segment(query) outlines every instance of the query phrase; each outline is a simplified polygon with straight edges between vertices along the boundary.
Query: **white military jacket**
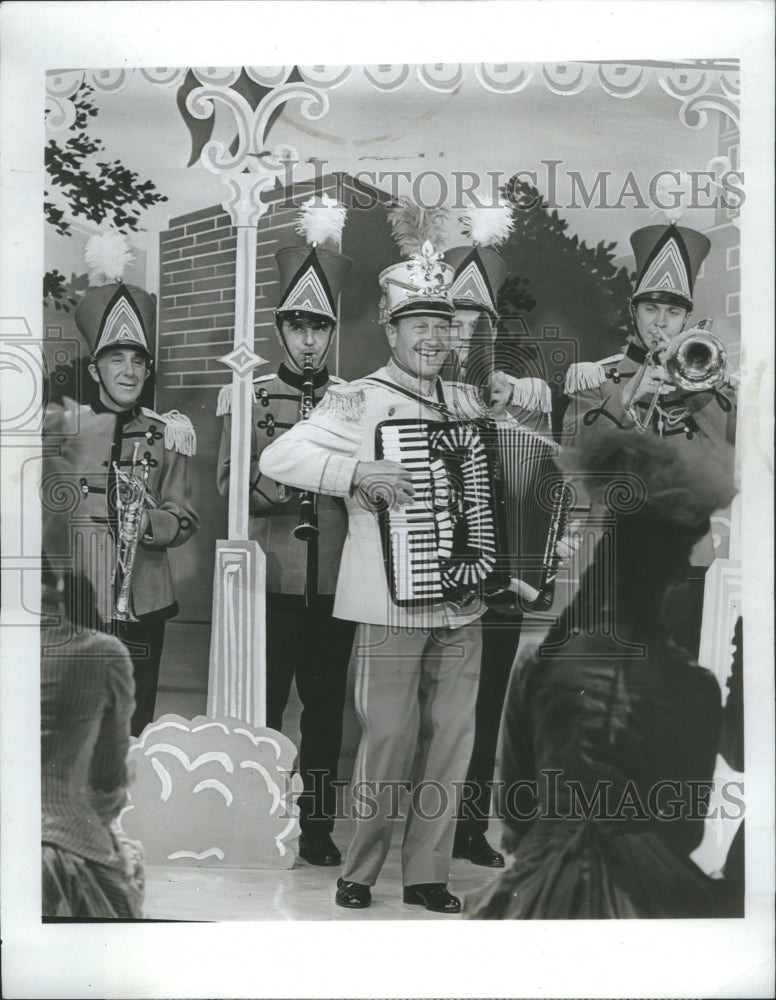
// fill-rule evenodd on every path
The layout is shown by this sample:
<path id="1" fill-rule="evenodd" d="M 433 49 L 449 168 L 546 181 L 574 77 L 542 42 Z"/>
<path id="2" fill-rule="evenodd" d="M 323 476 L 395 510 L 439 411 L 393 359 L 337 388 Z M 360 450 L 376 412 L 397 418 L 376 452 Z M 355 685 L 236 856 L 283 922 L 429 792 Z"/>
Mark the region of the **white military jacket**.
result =
<path id="1" fill-rule="evenodd" d="M 429 395 L 409 399 L 404 390 L 418 394 L 418 382 L 390 363 L 372 374 L 354 382 L 331 387 L 307 421 L 298 423 L 261 453 L 260 471 L 274 480 L 296 488 L 345 498 L 348 515 L 348 532 L 341 559 L 333 613 L 337 617 L 358 622 L 407 628 L 458 627 L 478 619 L 486 608 L 478 598 L 463 609 L 446 603 L 420 609 L 400 607 L 391 598 L 386 575 L 378 517 L 360 493 L 350 494 L 357 463 L 375 461 L 375 428 L 383 421 L 395 419 L 450 420 L 432 405 L 441 401 L 456 418 L 470 419 L 488 414 L 472 386 L 436 380 Z"/>

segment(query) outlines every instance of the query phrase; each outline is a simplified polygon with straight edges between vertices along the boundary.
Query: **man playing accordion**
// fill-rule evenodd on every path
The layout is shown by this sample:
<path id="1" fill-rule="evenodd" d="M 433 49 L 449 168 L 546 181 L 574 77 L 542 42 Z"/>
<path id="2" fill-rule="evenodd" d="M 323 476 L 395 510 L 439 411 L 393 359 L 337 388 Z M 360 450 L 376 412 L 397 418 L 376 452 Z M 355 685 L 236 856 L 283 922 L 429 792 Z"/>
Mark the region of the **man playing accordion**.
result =
<path id="1" fill-rule="evenodd" d="M 482 640 L 478 620 L 485 610 L 477 585 L 444 592 L 426 566 L 435 562 L 436 552 L 412 546 L 418 540 L 417 522 L 430 508 L 443 526 L 447 511 L 430 504 L 418 477 L 415 454 L 426 447 L 412 431 L 419 421 L 451 427 L 452 451 L 465 452 L 466 428 L 491 416 L 475 387 L 443 381 L 438 377 L 451 345 L 450 322 L 456 311 L 448 293 L 454 272 L 433 246 L 439 234 L 432 217 L 406 204 L 391 212 L 392 227 L 408 260 L 388 267 L 380 274 L 381 314 L 392 355 L 385 367 L 348 385 L 332 386 L 307 421 L 298 424 L 262 452 L 259 465 L 263 475 L 296 488 L 346 499 L 349 530 L 342 554 L 333 615 L 356 623 L 356 710 L 363 729 L 352 782 L 356 827 L 334 900 L 342 907 L 366 908 L 390 846 L 400 789 L 409 783 L 411 795 L 402 844 L 403 900 L 439 913 L 460 913 L 460 900 L 447 889 L 460 792 L 472 751 Z M 450 509 L 476 511 L 459 558 L 450 559 L 464 579 L 477 537 L 485 548 L 493 512 L 472 461 L 462 460 L 473 485 L 448 501 Z M 389 533 L 382 531 L 387 510 L 398 512 Z M 434 460 L 428 476 L 444 475 L 442 460 Z M 449 529 L 451 547 L 460 524 Z M 394 439 L 406 442 L 392 452 Z M 402 522 L 411 527 L 401 535 Z"/>

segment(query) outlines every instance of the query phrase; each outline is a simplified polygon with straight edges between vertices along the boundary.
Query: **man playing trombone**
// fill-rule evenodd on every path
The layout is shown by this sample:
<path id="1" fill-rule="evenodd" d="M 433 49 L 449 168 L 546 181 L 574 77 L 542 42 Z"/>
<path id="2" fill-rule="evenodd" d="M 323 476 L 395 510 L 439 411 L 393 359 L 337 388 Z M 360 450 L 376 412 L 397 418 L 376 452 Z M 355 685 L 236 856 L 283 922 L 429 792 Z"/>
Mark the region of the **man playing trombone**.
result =
<path id="1" fill-rule="evenodd" d="M 573 445 L 576 432 L 614 427 L 632 433 L 658 436 L 669 461 L 672 452 L 696 460 L 701 451 L 721 457 L 726 464 L 734 462 L 736 400 L 735 385 L 722 343 L 708 328 L 710 321 L 705 319 L 686 331 L 697 273 L 711 246 L 706 235 L 673 223 L 642 228 L 631 235 L 637 278 L 630 308 L 633 330 L 623 353 L 592 363 L 574 364 L 567 373 L 566 392 L 570 398 L 564 421 L 564 444 Z M 703 570 L 714 558 L 709 536 L 694 549 L 692 575 L 673 595 L 669 628 L 678 643 L 697 652 L 703 596 Z M 601 586 L 618 587 L 615 580 Z"/>
<path id="2" fill-rule="evenodd" d="M 655 433 L 681 447 L 696 447 L 699 439 L 712 446 L 724 439 L 732 443 L 735 394 L 723 346 L 708 328 L 709 320 L 703 320 L 695 327 L 683 333 L 693 302 L 693 290 L 698 271 L 711 246 L 707 237 L 699 232 L 674 224 L 648 226 L 633 233 L 630 240 L 635 254 L 637 279 L 630 307 L 634 329 L 623 352 L 596 362 L 583 362 L 570 366 L 565 387 L 570 400 L 564 423 L 564 438 L 568 441 L 581 425 L 595 425 Z"/>

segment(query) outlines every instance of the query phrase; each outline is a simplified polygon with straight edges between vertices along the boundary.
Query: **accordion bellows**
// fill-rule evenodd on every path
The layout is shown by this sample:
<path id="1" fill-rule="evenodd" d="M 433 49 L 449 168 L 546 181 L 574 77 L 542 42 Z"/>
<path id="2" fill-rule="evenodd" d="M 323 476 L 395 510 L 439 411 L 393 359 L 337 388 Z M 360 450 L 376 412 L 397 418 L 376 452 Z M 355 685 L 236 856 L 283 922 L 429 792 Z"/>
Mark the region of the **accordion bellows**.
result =
<path id="1" fill-rule="evenodd" d="M 555 543 L 562 526 L 565 499 L 554 443 L 528 430 L 495 422 L 447 422 L 394 420 L 380 423 L 376 430 L 376 455 L 402 464 L 411 474 L 415 495 L 412 505 L 380 510 L 383 549 L 391 594 L 396 604 L 403 607 L 431 606 L 438 603 L 467 601 L 474 592 L 486 597 L 512 589 L 533 607 L 546 607 L 551 599 Z"/>

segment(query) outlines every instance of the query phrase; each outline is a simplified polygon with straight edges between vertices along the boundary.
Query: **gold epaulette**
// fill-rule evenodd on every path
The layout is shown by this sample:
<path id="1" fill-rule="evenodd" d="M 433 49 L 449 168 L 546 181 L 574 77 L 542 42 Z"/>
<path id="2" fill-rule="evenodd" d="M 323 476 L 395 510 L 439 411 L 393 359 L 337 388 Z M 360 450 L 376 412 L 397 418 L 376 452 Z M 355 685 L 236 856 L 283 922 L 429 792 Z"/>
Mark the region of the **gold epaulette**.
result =
<path id="1" fill-rule="evenodd" d="M 520 407 L 529 411 L 539 410 L 543 413 L 552 413 L 552 398 L 550 388 L 544 380 L 536 377 L 517 378 L 507 375 L 508 380 L 512 386 L 512 404 Z"/>
<path id="2" fill-rule="evenodd" d="M 233 383 L 231 382 L 222 387 L 218 396 L 216 410 L 216 416 L 222 416 L 231 413 Z M 270 381 L 277 377 L 275 372 L 270 374 L 259 376 L 253 380 L 253 385 L 263 382 Z"/>
<path id="3" fill-rule="evenodd" d="M 343 383 L 330 386 L 313 412 L 317 415 L 324 415 L 350 422 L 359 422 L 365 410 L 365 397 L 363 388 L 359 387 L 358 383 Z"/>
<path id="4" fill-rule="evenodd" d="M 565 388 L 565 393 L 570 394 L 599 387 L 605 382 L 606 376 L 603 366 L 622 359 L 623 354 L 617 354 L 596 362 L 581 362 L 571 365 L 566 375 Z"/>
<path id="5" fill-rule="evenodd" d="M 159 414 L 149 408 L 141 407 L 143 414 L 148 417 L 164 421 L 164 445 L 167 450 L 174 450 L 186 456 L 193 456 L 196 452 L 196 436 L 194 428 L 189 418 L 175 409 L 163 414 Z"/>

